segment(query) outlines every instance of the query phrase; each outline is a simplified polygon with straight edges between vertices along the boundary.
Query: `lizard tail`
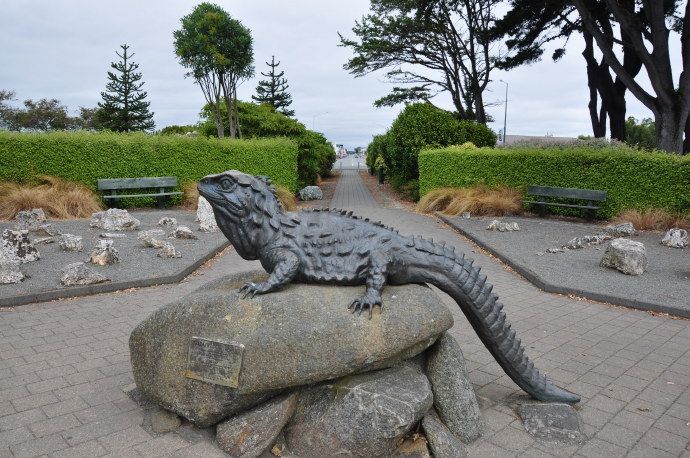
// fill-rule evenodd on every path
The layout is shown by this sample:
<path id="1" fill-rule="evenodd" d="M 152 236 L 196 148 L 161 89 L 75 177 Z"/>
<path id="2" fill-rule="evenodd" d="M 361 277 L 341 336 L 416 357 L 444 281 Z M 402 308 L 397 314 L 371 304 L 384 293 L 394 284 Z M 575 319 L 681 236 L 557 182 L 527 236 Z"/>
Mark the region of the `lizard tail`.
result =
<path id="1" fill-rule="evenodd" d="M 533 397 L 542 401 L 576 403 L 580 401 L 580 396 L 558 387 L 545 376 L 540 373 L 526 354 L 524 348 L 508 320 L 497 295 L 492 292 L 493 286 L 487 282 L 486 276 L 480 273 L 480 268 L 473 266 L 471 260 L 465 259 L 464 254 L 456 255 L 452 249 L 426 240 L 415 237 L 416 249 L 435 255 L 433 265 L 419 266 L 417 274 L 449 295 L 455 300 L 484 344 L 509 377 L 521 388 Z M 427 248 L 420 250 L 420 245 Z"/>

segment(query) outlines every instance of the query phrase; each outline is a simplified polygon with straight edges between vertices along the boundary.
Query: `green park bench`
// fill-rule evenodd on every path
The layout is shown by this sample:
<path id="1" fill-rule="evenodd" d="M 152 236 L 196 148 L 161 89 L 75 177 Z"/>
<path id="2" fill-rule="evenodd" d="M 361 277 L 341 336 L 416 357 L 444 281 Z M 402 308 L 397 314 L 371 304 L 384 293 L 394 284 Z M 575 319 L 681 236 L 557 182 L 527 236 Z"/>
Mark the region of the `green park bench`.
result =
<path id="1" fill-rule="evenodd" d="M 147 197 L 156 198 L 159 208 L 162 208 L 167 201 L 173 196 L 183 194 L 183 192 L 172 190 L 178 186 L 178 181 L 176 177 L 145 177 L 141 178 L 120 178 L 98 179 L 98 190 L 104 193 L 103 197 L 108 205 L 115 205 L 118 200 L 125 198 L 138 198 Z M 127 193 L 127 191 L 134 191 L 134 193 Z"/>
<path id="2" fill-rule="evenodd" d="M 607 191 L 572 188 L 568 188 L 541 186 L 532 185 L 528 187 L 527 195 L 534 196 L 538 200 L 531 200 L 523 201 L 523 203 L 532 205 L 536 207 L 540 216 L 545 216 L 547 211 L 548 206 L 572 208 L 586 210 L 588 218 L 593 218 L 600 207 L 594 204 L 598 202 L 605 202 L 607 197 Z M 587 204 L 568 203 L 562 202 L 566 199 L 570 201 L 585 201 Z M 546 198 L 551 198 L 559 199 L 556 201 L 546 200 Z"/>

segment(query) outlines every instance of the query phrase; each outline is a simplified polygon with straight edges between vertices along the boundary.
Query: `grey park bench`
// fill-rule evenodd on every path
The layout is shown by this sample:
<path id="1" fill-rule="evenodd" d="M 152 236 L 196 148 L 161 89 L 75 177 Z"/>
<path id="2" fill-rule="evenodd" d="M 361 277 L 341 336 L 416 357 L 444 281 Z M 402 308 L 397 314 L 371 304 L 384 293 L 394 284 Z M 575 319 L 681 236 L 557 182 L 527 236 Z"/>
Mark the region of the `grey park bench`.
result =
<path id="1" fill-rule="evenodd" d="M 178 181 L 176 177 L 144 177 L 142 178 L 120 178 L 98 179 L 97 184 L 99 191 L 103 192 L 103 197 L 108 205 L 115 205 L 118 200 L 125 198 L 135 198 L 148 197 L 155 198 L 160 209 L 173 196 L 184 194 L 182 192 L 172 190 L 177 187 Z M 134 193 L 126 193 L 135 189 Z"/>
<path id="2" fill-rule="evenodd" d="M 585 210 L 588 217 L 593 218 L 596 212 L 601 206 L 596 204 L 607 200 L 607 191 L 584 189 L 541 186 L 532 185 L 528 187 L 528 195 L 533 196 L 538 199 L 523 201 L 523 203 L 530 204 L 536 207 L 540 216 L 545 216 L 547 211 L 548 206 L 572 208 Z M 570 201 L 583 201 L 583 204 L 571 203 L 565 203 L 561 201 L 550 201 L 545 199 L 547 198 L 566 199 Z"/>

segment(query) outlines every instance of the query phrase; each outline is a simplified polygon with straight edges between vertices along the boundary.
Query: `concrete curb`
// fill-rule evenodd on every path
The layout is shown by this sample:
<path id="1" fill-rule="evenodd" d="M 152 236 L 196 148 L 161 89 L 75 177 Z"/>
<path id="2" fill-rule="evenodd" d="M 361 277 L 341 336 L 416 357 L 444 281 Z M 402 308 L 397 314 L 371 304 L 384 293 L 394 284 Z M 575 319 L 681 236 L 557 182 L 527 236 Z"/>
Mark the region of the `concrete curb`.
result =
<path id="1" fill-rule="evenodd" d="M 675 316 L 690 319 L 690 310 L 683 309 L 671 306 L 643 301 L 591 291 L 568 287 L 563 285 L 549 283 L 529 268 L 513 260 L 506 254 L 494 248 L 474 237 L 457 224 L 451 217 L 437 213 L 436 216 L 459 233 L 471 240 L 483 249 L 487 251 L 498 258 L 543 291 L 566 295 L 572 295 L 600 302 L 603 302 L 640 310 L 664 313 Z"/>
<path id="2" fill-rule="evenodd" d="M 229 246 L 230 242 L 225 242 L 183 269 L 175 274 L 164 276 L 147 278 L 139 280 L 122 281 L 75 287 L 71 287 L 4 298 L 0 299 L 0 307 L 14 307 L 39 302 L 43 302 L 90 295 L 106 293 L 134 288 L 146 287 L 165 284 L 178 283 L 205 263 Z"/>

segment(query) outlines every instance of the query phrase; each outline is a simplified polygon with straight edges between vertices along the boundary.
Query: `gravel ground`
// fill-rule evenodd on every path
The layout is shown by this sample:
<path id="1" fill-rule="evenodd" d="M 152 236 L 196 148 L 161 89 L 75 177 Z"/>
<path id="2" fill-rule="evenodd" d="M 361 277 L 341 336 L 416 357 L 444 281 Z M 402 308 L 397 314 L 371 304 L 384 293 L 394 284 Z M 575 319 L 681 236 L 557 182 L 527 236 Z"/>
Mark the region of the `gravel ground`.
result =
<path id="1" fill-rule="evenodd" d="M 537 218 L 515 217 L 496 218 L 476 217 L 469 219 L 442 217 L 446 222 L 505 261 L 540 287 L 553 292 L 568 293 L 625 306 L 665 312 L 690 318 L 690 249 L 677 249 L 665 247 L 659 243 L 664 233 L 647 231 L 631 238 L 645 244 L 649 264 L 647 270 L 642 276 L 628 276 L 617 271 L 598 266 L 607 244 L 559 253 L 544 253 L 546 249 L 560 247 L 576 236 L 595 235 L 603 227 L 599 225 Z M 517 232 L 501 232 L 486 230 L 487 226 L 492 219 L 518 223 L 521 229 Z"/>
<path id="2" fill-rule="evenodd" d="M 21 265 L 22 271 L 31 277 L 18 284 L 8 285 L 0 285 L 0 306 L 15 305 L 43 300 L 109 291 L 120 289 L 179 281 L 179 275 L 186 275 L 198 265 L 225 247 L 228 240 L 220 233 L 204 233 L 197 230 L 199 225 L 195 221 L 195 213 L 182 210 L 143 210 L 130 212 L 133 216 L 141 221 L 140 230 L 163 229 L 168 233 L 171 228 L 162 228 L 157 225 L 160 218 L 167 216 L 176 218 L 179 225 L 188 226 L 198 236 L 198 240 L 168 239 L 176 248 L 183 257 L 172 259 L 164 259 L 157 256 L 158 249 L 144 248 L 137 239 L 139 231 L 122 231 L 127 237 L 114 239 L 114 246 L 120 257 L 120 263 L 107 266 L 98 266 L 88 263 L 89 267 L 111 279 L 111 282 L 87 287 L 65 287 L 60 283 L 61 271 L 67 264 L 82 261 L 86 261 L 100 234 L 107 231 L 96 228 L 89 228 L 89 219 L 69 220 L 53 220 L 49 221 L 53 227 L 64 233 L 83 236 L 83 252 L 63 252 L 57 243 L 35 245 L 41 254 L 41 260 Z M 5 229 L 14 227 L 13 222 L 0 221 L 0 232 Z M 44 236 L 30 233 L 29 238 L 33 241 Z"/>

